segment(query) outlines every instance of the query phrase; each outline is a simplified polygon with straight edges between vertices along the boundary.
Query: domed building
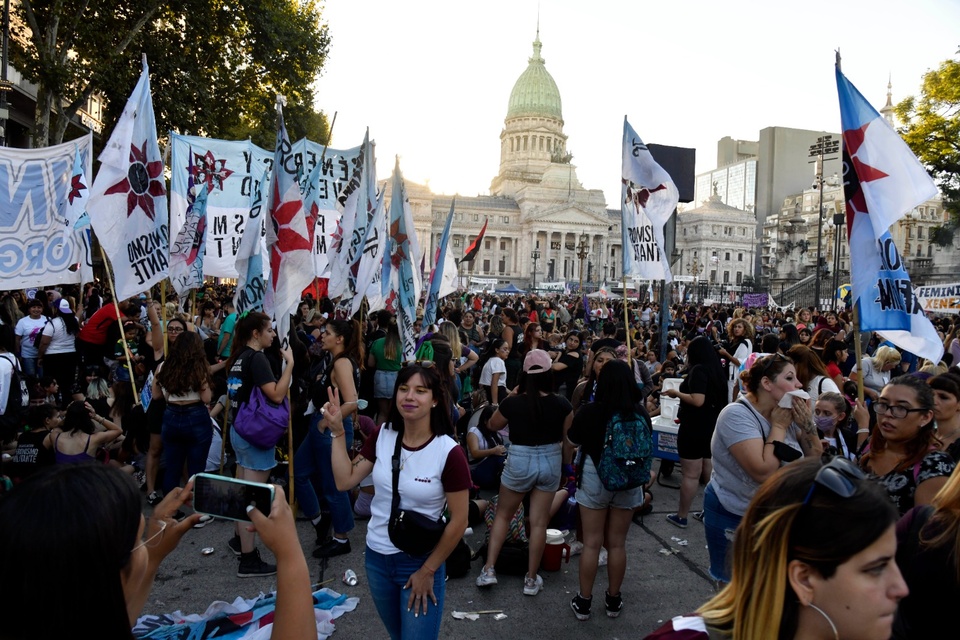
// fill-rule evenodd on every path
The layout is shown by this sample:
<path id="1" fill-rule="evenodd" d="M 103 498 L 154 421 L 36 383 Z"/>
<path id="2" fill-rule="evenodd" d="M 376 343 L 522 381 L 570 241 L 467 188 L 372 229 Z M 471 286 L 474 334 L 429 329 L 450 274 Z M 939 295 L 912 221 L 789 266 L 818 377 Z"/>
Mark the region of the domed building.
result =
<path id="1" fill-rule="evenodd" d="M 487 220 L 487 232 L 474 262 L 460 265 L 462 285 L 489 288 L 512 283 L 522 288 L 559 288 L 564 284 L 576 286 L 581 279 L 581 262 L 577 254 L 581 241 L 587 247 L 582 276 L 585 285 L 620 277 L 620 210 L 607 210 L 602 190 L 584 188 L 579 182 L 563 129 L 561 94 L 541 55 L 542 46 L 538 33 L 526 68 L 518 77 L 509 96 L 503 130 L 500 135 L 500 165 L 487 196 L 457 197 L 451 239 L 454 255 L 459 259 Z M 427 187 L 407 182 L 407 188 L 420 243 L 427 251 L 427 262 L 432 264 L 453 196 L 432 194 Z M 388 198 L 391 180 L 386 180 Z"/>

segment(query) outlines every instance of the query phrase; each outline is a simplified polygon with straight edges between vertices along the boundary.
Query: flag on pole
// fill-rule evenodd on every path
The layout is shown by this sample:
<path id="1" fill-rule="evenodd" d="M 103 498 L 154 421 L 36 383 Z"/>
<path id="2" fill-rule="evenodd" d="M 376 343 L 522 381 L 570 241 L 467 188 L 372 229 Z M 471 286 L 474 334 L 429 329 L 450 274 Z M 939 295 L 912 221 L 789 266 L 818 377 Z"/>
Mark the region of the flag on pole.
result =
<path id="1" fill-rule="evenodd" d="M 664 226 L 676 208 L 679 200 L 679 192 L 671 177 L 654 159 L 647 147 L 633 129 L 625 116 L 624 121 L 622 146 L 621 227 L 623 255 L 622 272 L 624 276 L 637 276 L 648 279 L 672 281 L 668 258 L 665 252 Z"/>
<path id="2" fill-rule="evenodd" d="M 354 296 L 351 310 L 353 314 L 357 313 L 365 296 L 368 303 L 368 312 L 376 311 L 384 308 L 385 303 L 381 285 L 382 265 L 382 260 L 387 244 L 387 228 L 385 196 L 382 192 L 377 199 L 377 204 L 373 218 L 367 226 L 357 273 L 356 284 L 357 295 Z"/>
<path id="3" fill-rule="evenodd" d="M 486 218 L 484 224 L 479 233 L 473 241 L 467 248 L 463 257 L 459 262 L 472 262 L 479 251 L 480 244 L 485 234 L 487 228 L 488 220 Z"/>
<path id="4" fill-rule="evenodd" d="M 189 155 L 188 204 L 184 221 L 170 250 L 170 280 L 174 289 L 182 296 L 192 289 L 202 288 L 203 283 L 203 259 L 205 252 L 206 230 L 206 213 L 208 193 L 206 183 L 202 184 L 198 190 L 193 180 L 192 149 Z"/>
<path id="5" fill-rule="evenodd" d="M 840 71 L 838 58 L 836 76 L 843 134 L 844 195 L 846 202 L 846 218 L 850 248 L 853 299 L 858 308 L 860 330 L 877 332 L 905 351 L 938 363 L 943 354 L 943 343 L 915 295 L 905 264 L 888 229 L 913 208 L 936 195 L 937 190 L 929 175 L 901 138 Z"/>
<path id="6" fill-rule="evenodd" d="M 63 242 L 66 248 L 74 244 L 79 248 L 77 255 L 79 259 L 78 266 L 81 283 L 93 282 L 92 251 L 90 219 L 86 211 L 86 205 L 89 195 L 88 182 L 85 174 L 82 154 L 78 145 L 76 152 L 67 194 L 67 204 L 64 219 Z"/>
<path id="7" fill-rule="evenodd" d="M 377 187 L 374 146 L 369 137 L 369 129 L 367 129 L 359 159 L 350 180 L 338 196 L 341 212 L 339 227 L 339 239 L 335 233 L 336 256 L 330 260 L 331 268 L 329 287 L 329 297 L 341 297 L 344 301 L 364 293 L 356 290 L 356 280 L 367 226 L 373 217 L 377 204 Z"/>
<path id="8" fill-rule="evenodd" d="M 284 123 L 282 108 L 286 100 L 281 96 L 277 97 L 278 126 L 273 168 L 267 198 L 266 241 L 268 250 L 270 274 L 264 302 L 264 309 L 276 322 L 276 330 L 283 344 L 287 344 L 289 337 L 290 317 L 296 310 L 301 298 L 301 292 L 314 280 L 312 248 L 309 238 L 296 172 L 297 166 L 293 159 L 292 147 Z"/>
<path id="9" fill-rule="evenodd" d="M 435 322 L 440 299 L 456 290 L 457 267 L 449 243 L 450 236 L 455 207 L 455 198 L 454 198 L 436 251 L 433 269 L 430 275 L 428 292 L 425 307 L 423 323 L 424 328 Z"/>
<path id="10" fill-rule="evenodd" d="M 252 180 L 249 202 L 249 208 L 246 218 L 245 227 L 237 253 L 235 266 L 238 276 L 234 299 L 234 304 L 238 315 L 248 311 L 259 311 L 263 309 L 266 286 L 264 278 L 263 257 L 261 250 L 261 235 L 263 227 L 264 198 L 263 193 L 267 180 L 267 171 L 263 170 L 258 180 Z"/>
<path id="11" fill-rule="evenodd" d="M 413 261 L 420 252 L 413 223 L 413 217 L 397 158 L 394 172 L 389 217 L 388 238 L 387 243 L 388 251 L 383 262 L 382 285 L 385 299 L 395 298 L 399 331 L 405 360 L 413 358 L 416 348 L 417 336 L 413 328 L 420 293 L 419 280 L 416 275 Z"/>
<path id="12" fill-rule="evenodd" d="M 164 186 L 163 163 L 158 145 L 147 61 L 144 55 L 141 75 L 99 159 L 101 166 L 92 187 L 87 209 L 100 244 L 111 260 L 117 296 L 126 298 L 148 289 L 167 276 L 169 269 L 169 244 L 166 191 Z"/>

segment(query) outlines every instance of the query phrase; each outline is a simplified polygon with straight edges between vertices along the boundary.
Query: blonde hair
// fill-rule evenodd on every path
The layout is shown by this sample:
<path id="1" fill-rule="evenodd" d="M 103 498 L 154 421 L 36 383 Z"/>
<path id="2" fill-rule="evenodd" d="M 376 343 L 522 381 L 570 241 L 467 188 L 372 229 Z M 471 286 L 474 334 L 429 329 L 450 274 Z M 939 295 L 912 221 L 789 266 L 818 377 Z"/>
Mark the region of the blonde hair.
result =
<path id="1" fill-rule="evenodd" d="M 457 363 L 462 356 L 462 345 L 459 333 L 459 328 L 451 322 L 443 322 L 440 326 L 440 333 L 449 339 L 452 352 L 453 358 Z"/>
<path id="2" fill-rule="evenodd" d="M 920 540 L 921 548 L 952 546 L 952 552 L 950 556 L 954 566 L 958 580 L 960 580 L 960 473 L 955 471 L 951 474 L 946 483 L 937 493 L 931 502 L 934 509 L 931 521 L 937 523 L 935 529 L 940 531 L 928 539 L 921 529 Z"/>
<path id="3" fill-rule="evenodd" d="M 879 347 L 871 359 L 877 371 L 887 364 L 894 364 L 901 361 L 901 353 L 892 347 L 884 345 Z"/>

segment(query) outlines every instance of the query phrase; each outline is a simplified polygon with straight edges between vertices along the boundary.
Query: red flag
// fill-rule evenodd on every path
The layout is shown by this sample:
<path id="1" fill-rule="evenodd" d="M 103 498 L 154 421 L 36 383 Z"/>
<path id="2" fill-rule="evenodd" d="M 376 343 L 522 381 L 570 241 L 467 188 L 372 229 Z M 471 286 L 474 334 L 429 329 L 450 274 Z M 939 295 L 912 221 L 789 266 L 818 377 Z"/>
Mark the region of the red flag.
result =
<path id="1" fill-rule="evenodd" d="M 459 262 L 472 262 L 476 256 L 487 227 L 488 219 L 485 219 L 485 222 L 478 235 L 465 251 L 465 255 Z"/>

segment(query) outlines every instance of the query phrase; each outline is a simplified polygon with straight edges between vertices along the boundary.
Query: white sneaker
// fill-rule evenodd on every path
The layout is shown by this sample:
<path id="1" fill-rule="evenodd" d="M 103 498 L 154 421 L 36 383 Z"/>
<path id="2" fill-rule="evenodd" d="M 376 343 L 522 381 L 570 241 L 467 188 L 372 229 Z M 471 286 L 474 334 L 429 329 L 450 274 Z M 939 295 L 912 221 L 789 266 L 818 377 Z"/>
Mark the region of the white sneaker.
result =
<path id="1" fill-rule="evenodd" d="M 584 546 L 582 542 L 576 540 L 568 544 L 570 549 L 569 554 L 572 557 L 578 555 L 582 552 Z"/>
<path id="2" fill-rule="evenodd" d="M 477 587 L 486 587 L 498 584 L 498 582 L 495 570 L 493 567 L 483 567 L 476 581 Z"/>
<path id="3" fill-rule="evenodd" d="M 202 528 L 215 519 L 211 515 L 203 514 L 197 523 L 193 524 L 193 528 L 197 529 Z"/>
<path id="4" fill-rule="evenodd" d="M 598 566 L 606 566 L 608 559 L 608 553 L 605 548 L 601 547 L 599 554 L 598 562 Z"/>
<path id="5" fill-rule="evenodd" d="M 534 578 L 525 577 L 523 591 L 524 595 L 531 596 L 536 596 L 541 590 L 543 586 L 543 582 L 542 577 L 538 575 Z"/>

